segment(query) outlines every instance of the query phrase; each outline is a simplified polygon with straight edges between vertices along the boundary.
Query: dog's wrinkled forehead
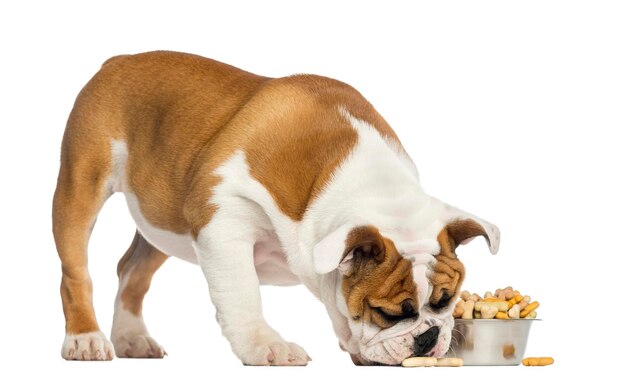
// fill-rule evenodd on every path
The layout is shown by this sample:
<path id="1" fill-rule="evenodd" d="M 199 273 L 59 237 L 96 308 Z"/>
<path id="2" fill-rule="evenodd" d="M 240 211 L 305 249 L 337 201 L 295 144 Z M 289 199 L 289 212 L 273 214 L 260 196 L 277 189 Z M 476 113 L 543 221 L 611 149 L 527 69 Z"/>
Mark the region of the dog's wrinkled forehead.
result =
<path id="1" fill-rule="evenodd" d="M 375 325 L 381 328 L 390 327 L 400 320 L 416 316 L 419 306 L 416 284 L 413 277 L 411 261 L 401 256 L 391 240 L 382 237 L 376 228 L 369 226 L 355 228 L 347 237 L 347 253 L 339 267 L 344 276 L 342 283 L 342 292 L 346 301 L 350 318 Z"/>
<path id="2" fill-rule="evenodd" d="M 429 307 L 436 312 L 449 306 L 451 301 L 459 294 L 465 275 L 465 270 L 455 251 L 460 244 L 465 244 L 477 236 L 483 236 L 490 241 L 483 227 L 472 219 L 455 220 L 445 226 L 438 232 L 434 246 L 422 243 L 420 247 L 408 250 L 407 257 L 413 262 L 415 276 L 418 283 L 418 291 L 424 304 L 428 303 Z"/>

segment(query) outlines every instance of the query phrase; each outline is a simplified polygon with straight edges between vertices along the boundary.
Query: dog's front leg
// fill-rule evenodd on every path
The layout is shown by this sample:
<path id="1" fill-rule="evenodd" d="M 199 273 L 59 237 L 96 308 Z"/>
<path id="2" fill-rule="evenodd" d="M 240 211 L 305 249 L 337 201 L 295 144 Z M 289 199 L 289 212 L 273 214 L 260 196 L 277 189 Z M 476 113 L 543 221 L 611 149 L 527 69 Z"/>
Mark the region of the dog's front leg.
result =
<path id="1" fill-rule="evenodd" d="M 259 283 L 255 268 L 253 255 L 254 239 L 245 235 L 246 228 L 239 223 L 222 219 L 218 216 L 208 226 L 201 230 L 194 245 L 199 262 L 208 282 L 211 299 L 216 309 L 216 316 L 224 335 L 229 341 L 234 352 L 245 365 L 306 365 L 310 359 L 307 354 L 300 346 L 286 341 L 265 322 L 262 311 Z"/>

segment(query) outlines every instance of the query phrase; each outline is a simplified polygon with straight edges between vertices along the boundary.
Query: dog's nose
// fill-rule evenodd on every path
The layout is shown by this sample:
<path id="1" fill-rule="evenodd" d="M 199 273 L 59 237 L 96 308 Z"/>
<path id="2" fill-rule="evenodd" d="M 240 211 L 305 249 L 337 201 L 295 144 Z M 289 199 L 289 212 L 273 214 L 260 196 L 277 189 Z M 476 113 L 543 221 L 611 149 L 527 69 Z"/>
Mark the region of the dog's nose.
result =
<path id="1" fill-rule="evenodd" d="M 415 338 L 414 349 L 414 356 L 424 356 L 436 345 L 438 338 L 440 329 L 436 326 L 433 326 L 425 332 Z"/>

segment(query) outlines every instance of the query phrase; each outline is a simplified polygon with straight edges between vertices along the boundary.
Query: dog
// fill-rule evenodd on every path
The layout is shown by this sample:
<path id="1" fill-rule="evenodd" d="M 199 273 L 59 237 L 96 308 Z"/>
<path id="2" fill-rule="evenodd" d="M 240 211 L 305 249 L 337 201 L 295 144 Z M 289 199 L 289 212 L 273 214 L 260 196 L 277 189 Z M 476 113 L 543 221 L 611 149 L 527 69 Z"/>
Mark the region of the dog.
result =
<path id="1" fill-rule="evenodd" d="M 466 273 L 454 250 L 475 237 L 484 236 L 493 255 L 499 250 L 500 234 L 496 226 L 426 194 L 421 188 L 418 171 L 393 130 L 359 91 L 339 81 L 315 75 L 297 75 L 276 79 L 255 75 L 220 62 L 190 54 L 159 51 L 110 58 L 80 92 L 70 113 L 62 143 L 60 169 L 53 201 L 53 235 L 62 266 L 61 294 L 66 325 L 61 357 L 70 360 L 110 360 L 114 357 L 162 358 L 166 351 L 149 335 L 142 316 L 142 302 L 155 272 L 171 255 L 199 265 L 206 277 L 217 320 L 235 355 L 246 365 L 306 365 L 310 359 L 302 347 L 284 340 L 263 318 L 259 285 L 305 285 L 325 306 L 342 349 L 348 352 L 356 365 L 396 365 L 409 356 L 443 356 L 449 348 L 453 323 L 452 308 Z M 87 245 L 102 204 L 115 192 L 122 192 L 137 227 L 133 242 L 118 263 L 119 288 L 116 301 L 110 342 L 99 329 L 92 302 L 92 286 L 87 267 Z"/>

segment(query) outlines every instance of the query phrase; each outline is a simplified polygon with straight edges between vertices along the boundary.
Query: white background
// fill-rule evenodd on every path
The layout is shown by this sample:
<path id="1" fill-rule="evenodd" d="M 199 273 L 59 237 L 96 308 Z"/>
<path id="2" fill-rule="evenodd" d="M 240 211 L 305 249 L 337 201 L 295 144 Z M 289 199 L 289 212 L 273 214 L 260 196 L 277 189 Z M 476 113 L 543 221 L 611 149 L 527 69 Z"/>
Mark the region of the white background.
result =
<path id="1" fill-rule="evenodd" d="M 214 4 L 207 2 L 103 2 L 23 1 L 0 4 L 0 136 L 2 251 L 0 287 L 3 300 L 0 312 L 0 378 L 25 378 L 35 374 L 67 378 L 207 378 L 242 376 L 246 378 L 370 378 L 410 376 L 525 379 L 570 374 L 596 374 L 615 369 L 623 355 L 624 290 L 623 286 L 625 187 L 624 180 L 626 109 L 626 12 L 622 1 L 433 2 L 408 6 L 409 2 L 317 1 L 306 4 L 297 1 Z M 492 257 L 481 241 L 459 250 L 467 269 L 466 289 L 479 292 L 510 284 L 540 301 L 539 322 L 532 328 L 527 356 L 553 355 L 557 363 L 548 369 L 520 367 L 441 369 L 356 368 L 340 349 L 322 305 L 302 287 L 262 289 L 266 318 L 288 339 L 300 343 L 315 360 L 306 368 L 246 368 L 235 358 L 219 330 L 200 268 L 172 259 L 156 275 L 144 309 L 149 329 L 170 354 L 165 360 L 121 360 L 105 363 L 64 362 L 60 356 L 64 324 L 59 293 L 60 267 L 51 234 L 50 214 L 65 121 L 79 90 L 109 56 L 159 49 L 179 50 L 211 57 L 260 74 L 277 77 L 304 71 L 334 77 L 357 87 L 392 125 L 420 169 L 423 186 L 429 193 L 497 224 L 502 232 L 501 253 Z M 121 195 L 114 195 L 101 213 L 90 246 L 90 268 L 95 288 L 95 305 L 102 330 L 109 332 L 116 286 L 115 265 L 133 238 L 134 228 Z"/>

